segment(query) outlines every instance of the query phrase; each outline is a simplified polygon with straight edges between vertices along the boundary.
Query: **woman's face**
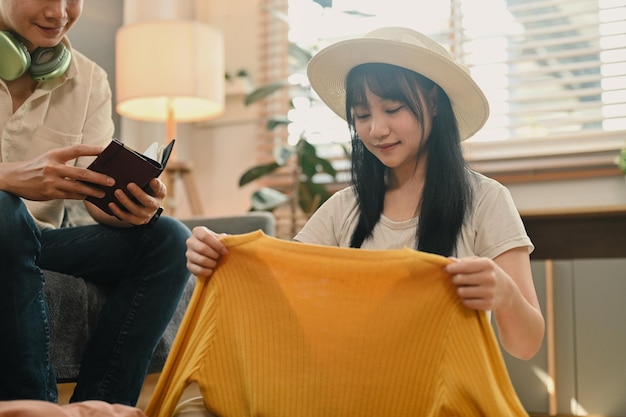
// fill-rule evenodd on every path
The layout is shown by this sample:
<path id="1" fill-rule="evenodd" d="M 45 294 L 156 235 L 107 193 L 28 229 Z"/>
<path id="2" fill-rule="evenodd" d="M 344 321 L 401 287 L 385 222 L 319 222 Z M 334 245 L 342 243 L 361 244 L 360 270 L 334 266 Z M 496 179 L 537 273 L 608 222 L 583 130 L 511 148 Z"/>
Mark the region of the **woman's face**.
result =
<path id="1" fill-rule="evenodd" d="M 428 109 L 432 106 L 425 102 L 424 127 L 419 121 L 407 105 L 399 101 L 384 99 L 374 94 L 367 88 L 365 92 L 366 103 L 354 106 L 352 110 L 356 132 L 366 148 L 386 166 L 391 169 L 407 168 L 414 169 L 417 163 L 418 154 L 423 141 L 427 139 L 430 134 L 431 128 L 432 112 Z"/>
<path id="2" fill-rule="evenodd" d="M 30 51 L 38 47 L 53 47 L 60 43 L 63 38 L 79 18 L 82 12 L 83 0 L 0 0 L 0 22 L 2 30 L 7 30 L 17 33 Z"/>

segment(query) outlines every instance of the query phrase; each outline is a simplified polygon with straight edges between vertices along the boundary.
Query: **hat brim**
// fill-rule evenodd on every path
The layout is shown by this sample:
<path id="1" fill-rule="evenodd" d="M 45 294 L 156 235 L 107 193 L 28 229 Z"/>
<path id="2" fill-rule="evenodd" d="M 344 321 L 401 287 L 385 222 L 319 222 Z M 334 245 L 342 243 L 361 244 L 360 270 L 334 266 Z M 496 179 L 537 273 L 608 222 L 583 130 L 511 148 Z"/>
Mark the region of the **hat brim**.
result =
<path id="1" fill-rule="evenodd" d="M 425 47 L 378 38 L 360 38 L 337 42 L 327 47 L 315 55 L 308 64 L 307 73 L 310 84 L 319 96 L 336 114 L 345 119 L 345 79 L 349 71 L 356 66 L 365 63 L 383 63 L 399 66 L 416 72 L 428 78 L 440 86 L 449 97 L 458 124 L 461 140 L 466 139 L 474 135 L 485 123 L 489 114 L 488 102 L 482 91 L 466 70 L 450 59 Z"/>

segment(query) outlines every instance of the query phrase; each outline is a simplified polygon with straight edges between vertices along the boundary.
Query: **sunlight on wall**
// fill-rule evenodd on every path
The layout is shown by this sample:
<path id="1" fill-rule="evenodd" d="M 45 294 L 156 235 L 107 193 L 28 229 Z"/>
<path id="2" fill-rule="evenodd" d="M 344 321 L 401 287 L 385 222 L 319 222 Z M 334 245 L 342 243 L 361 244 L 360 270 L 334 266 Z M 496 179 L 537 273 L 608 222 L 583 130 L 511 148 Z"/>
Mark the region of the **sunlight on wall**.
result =
<path id="1" fill-rule="evenodd" d="M 587 416 L 588 412 L 573 398 L 571 398 L 570 401 L 570 409 L 572 414 L 578 416 Z"/>
<path id="2" fill-rule="evenodd" d="M 547 372 L 537 366 L 533 366 L 532 370 L 541 382 L 545 385 L 547 393 L 551 396 L 555 394 L 555 381 L 549 376 Z M 585 409 L 575 398 L 570 398 L 570 414 L 577 416 L 586 416 L 589 414 Z"/>

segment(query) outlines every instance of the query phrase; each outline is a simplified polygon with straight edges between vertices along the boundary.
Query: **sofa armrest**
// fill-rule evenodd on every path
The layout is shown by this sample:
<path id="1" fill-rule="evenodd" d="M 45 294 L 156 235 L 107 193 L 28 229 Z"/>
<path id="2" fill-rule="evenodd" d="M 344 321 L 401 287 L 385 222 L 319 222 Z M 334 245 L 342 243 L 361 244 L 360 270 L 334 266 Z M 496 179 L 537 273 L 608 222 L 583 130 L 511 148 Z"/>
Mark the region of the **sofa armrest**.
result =
<path id="1" fill-rule="evenodd" d="M 267 236 L 275 236 L 275 218 L 271 212 L 255 211 L 242 214 L 229 216 L 217 217 L 196 217 L 180 220 L 191 229 L 197 226 L 204 226 L 212 230 L 217 233 L 236 234 L 240 234 L 252 232 L 261 229 Z"/>

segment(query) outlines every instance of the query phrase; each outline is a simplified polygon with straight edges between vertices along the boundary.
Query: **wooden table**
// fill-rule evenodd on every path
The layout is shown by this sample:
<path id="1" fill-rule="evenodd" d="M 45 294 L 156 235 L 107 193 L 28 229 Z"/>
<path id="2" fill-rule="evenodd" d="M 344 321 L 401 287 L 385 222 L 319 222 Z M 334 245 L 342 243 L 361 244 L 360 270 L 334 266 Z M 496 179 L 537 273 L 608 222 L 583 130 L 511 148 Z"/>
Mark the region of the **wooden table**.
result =
<path id="1" fill-rule="evenodd" d="M 589 207 L 572 209 L 525 211 L 520 213 L 524 222 L 527 232 L 535 246 L 535 250 L 531 255 L 532 259 L 563 259 L 586 258 L 605 258 L 626 257 L 626 206 Z"/>

